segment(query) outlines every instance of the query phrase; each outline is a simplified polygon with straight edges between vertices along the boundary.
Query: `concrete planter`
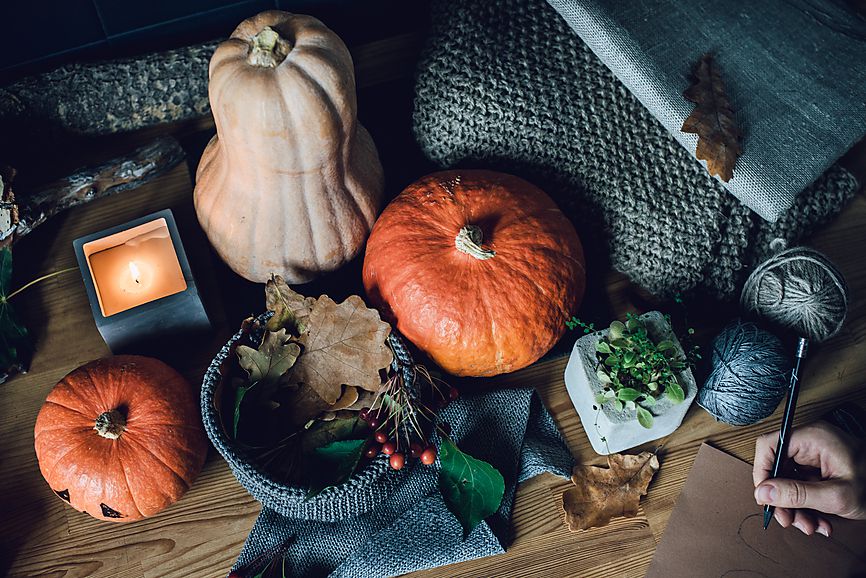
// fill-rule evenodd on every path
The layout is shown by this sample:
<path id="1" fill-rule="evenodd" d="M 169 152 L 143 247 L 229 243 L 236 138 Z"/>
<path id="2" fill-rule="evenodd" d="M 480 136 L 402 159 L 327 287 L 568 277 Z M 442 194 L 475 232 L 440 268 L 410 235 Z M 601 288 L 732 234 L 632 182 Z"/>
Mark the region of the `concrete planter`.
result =
<path id="1" fill-rule="evenodd" d="M 605 403 L 599 411 L 593 408 L 596 404 L 595 397 L 604 390 L 596 375 L 596 343 L 608 334 L 608 328 L 585 336 L 576 342 L 565 371 L 565 383 L 572 402 L 580 417 L 593 449 L 600 454 L 616 453 L 668 435 L 680 425 L 697 393 L 697 386 L 690 369 L 684 369 L 679 375 L 679 381 L 685 393 L 685 400 L 677 405 L 665 396 L 661 396 L 653 407 L 648 408 L 654 417 L 652 428 L 646 429 L 638 423 L 636 410 L 623 409 L 617 412 L 610 403 Z M 648 335 L 656 342 L 668 340 L 673 342 L 679 356 L 685 355 L 681 344 L 660 312 L 654 311 L 640 316 L 647 329 Z"/>

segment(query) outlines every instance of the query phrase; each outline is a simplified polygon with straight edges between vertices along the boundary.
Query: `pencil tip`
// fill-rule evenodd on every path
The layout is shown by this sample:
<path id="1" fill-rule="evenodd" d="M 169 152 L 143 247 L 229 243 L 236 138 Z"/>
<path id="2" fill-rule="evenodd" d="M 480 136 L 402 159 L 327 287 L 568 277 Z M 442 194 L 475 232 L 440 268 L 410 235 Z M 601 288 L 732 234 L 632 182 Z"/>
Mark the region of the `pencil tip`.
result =
<path id="1" fill-rule="evenodd" d="M 771 519 L 772 519 L 772 515 L 770 511 L 765 510 L 763 516 L 763 528 L 765 531 L 768 527 Z"/>

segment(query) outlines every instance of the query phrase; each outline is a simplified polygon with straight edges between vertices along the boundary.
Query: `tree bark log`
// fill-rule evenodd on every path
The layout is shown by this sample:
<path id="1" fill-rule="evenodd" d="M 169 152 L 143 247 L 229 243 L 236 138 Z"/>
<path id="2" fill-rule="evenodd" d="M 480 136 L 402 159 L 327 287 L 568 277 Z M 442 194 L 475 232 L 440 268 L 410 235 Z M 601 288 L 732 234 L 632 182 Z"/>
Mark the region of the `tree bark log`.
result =
<path id="1" fill-rule="evenodd" d="M 162 137 L 133 151 L 127 155 L 115 158 L 96 166 L 82 168 L 70 175 L 52 183 L 35 194 L 27 195 L 19 193 L 17 197 L 12 193 L 10 179 L 12 172 L 2 174 L 0 181 L 4 187 L 3 199 L 0 203 L 0 248 L 11 245 L 53 216 L 69 208 L 137 187 L 163 174 L 181 162 L 186 155 L 177 140 L 170 137 Z"/>
<path id="2" fill-rule="evenodd" d="M 72 63 L 42 74 L 28 77 L 0 89 L 0 125 L 6 133 L 15 133 L 16 128 L 43 129 L 53 132 L 92 135 L 100 135 L 133 130 L 206 115 L 210 112 L 207 89 L 209 61 L 218 43 L 215 41 L 131 58 L 111 60 L 93 63 Z"/>

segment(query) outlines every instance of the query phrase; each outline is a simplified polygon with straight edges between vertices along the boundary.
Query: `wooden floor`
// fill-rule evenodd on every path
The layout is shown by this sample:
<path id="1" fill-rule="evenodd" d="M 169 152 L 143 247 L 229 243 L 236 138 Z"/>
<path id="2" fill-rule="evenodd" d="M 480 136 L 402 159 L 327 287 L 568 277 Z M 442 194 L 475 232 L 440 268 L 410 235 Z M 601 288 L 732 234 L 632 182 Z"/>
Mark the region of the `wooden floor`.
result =
<path id="1" fill-rule="evenodd" d="M 37 346 L 30 373 L 14 378 L 0 388 L 0 575 L 57 577 L 190 578 L 225 576 L 258 514 L 259 505 L 238 485 L 223 460 L 213 450 L 195 487 L 178 503 L 153 519 L 125 525 L 99 522 L 72 509 L 54 495 L 40 476 L 33 448 L 33 426 L 39 408 L 53 384 L 78 365 L 109 353 L 94 325 L 80 275 L 71 272 L 24 292 L 15 302 L 35 336 Z M 778 428 L 780 412 L 758 425 L 739 429 L 718 423 L 695 404 L 680 429 L 662 441 L 661 466 L 635 519 L 616 519 L 608 526 L 577 534 L 568 532 L 561 519 L 560 498 L 569 483 L 547 475 L 528 481 L 518 488 L 513 520 L 514 542 L 506 554 L 415 574 L 430 577 L 505 577 L 644 576 L 700 444 L 704 441 L 751 462 L 756 435 Z M 29 236 L 16 247 L 16 286 L 40 274 L 74 265 L 73 238 L 167 207 L 173 208 L 203 291 L 212 299 L 220 326 L 210 342 L 193 344 L 170 361 L 193 382 L 199 382 L 206 363 L 243 316 L 261 307 L 259 288 L 227 278 L 221 264 L 214 263 L 198 229 L 191 207 L 191 178 L 188 166 L 180 166 L 164 177 L 136 191 L 70 211 Z M 853 298 L 845 331 L 813 353 L 806 367 L 797 422 L 813 421 L 840 403 L 866 403 L 866 199 L 862 190 L 842 215 L 813 239 L 813 245 L 827 253 L 847 277 Z M 548 359 L 496 381 L 497 386 L 535 386 L 542 394 L 578 462 L 598 462 L 566 393 L 562 377 L 566 358 Z M 607 273 L 607 300 L 617 316 L 634 307 L 631 284 L 615 273 Z M 714 311 L 693 312 L 694 319 L 714 319 L 700 326 L 705 334 L 719 327 Z"/>

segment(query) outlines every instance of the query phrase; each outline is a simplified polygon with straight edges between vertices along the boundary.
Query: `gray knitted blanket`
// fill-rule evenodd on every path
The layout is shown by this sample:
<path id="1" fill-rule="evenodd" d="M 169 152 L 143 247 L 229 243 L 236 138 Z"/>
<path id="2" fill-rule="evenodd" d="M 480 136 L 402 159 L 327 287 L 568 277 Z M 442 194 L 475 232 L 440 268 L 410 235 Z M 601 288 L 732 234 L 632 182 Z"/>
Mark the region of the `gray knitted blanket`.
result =
<path id="1" fill-rule="evenodd" d="M 441 166 L 489 167 L 521 175 L 544 188 L 575 223 L 591 259 L 607 255 L 610 263 L 595 263 L 597 270 L 609 264 L 654 294 L 665 296 L 698 288 L 723 299 L 734 296 L 750 268 L 770 254 L 770 244 L 776 237 L 795 244 L 838 213 L 859 187 L 852 175 L 836 164 L 802 193 L 775 223 L 766 222 L 731 195 L 683 148 L 574 33 L 558 13 L 543 0 L 434 0 L 431 35 L 418 69 L 413 129 L 424 154 Z"/>
<path id="2" fill-rule="evenodd" d="M 464 540 L 462 527 L 445 505 L 438 488 L 439 466 L 411 465 L 397 472 L 391 470 L 385 457 L 381 455 L 343 485 L 329 488 L 309 499 L 304 489 L 280 484 L 269 477 L 224 431 L 217 411 L 223 363 L 233 354 L 234 346 L 248 336 L 241 330 L 219 351 L 202 380 L 201 403 L 203 422 L 208 436 L 229 465 L 237 479 L 264 506 L 234 568 L 250 578 L 276 553 L 285 555 L 289 576 L 309 578 L 328 576 L 352 578 L 389 576 L 501 553 L 509 543 L 511 513 L 517 484 L 546 471 L 568 479 L 574 462 L 553 420 L 533 389 L 513 389 L 461 397 L 442 410 L 441 417 L 452 426 L 451 438 L 464 451 L 497 467 L 505 481 L 505 493 L 499 510 L 480 524 Z"/>

